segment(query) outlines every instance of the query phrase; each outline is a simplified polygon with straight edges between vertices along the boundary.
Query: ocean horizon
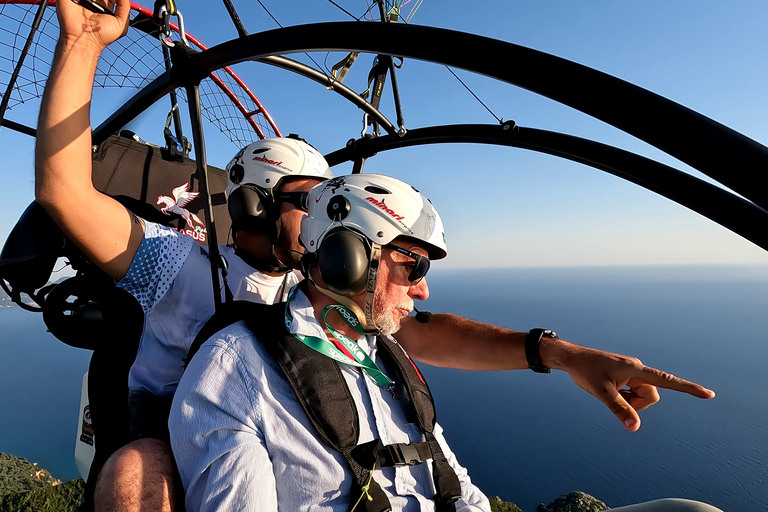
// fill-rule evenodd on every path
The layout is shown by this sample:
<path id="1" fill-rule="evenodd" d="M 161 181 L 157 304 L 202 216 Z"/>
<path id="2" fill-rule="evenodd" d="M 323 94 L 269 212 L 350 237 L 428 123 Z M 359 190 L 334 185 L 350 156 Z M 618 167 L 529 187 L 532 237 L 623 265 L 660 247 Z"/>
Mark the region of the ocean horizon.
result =
<path id="1" fill-rule="evenodd" d="M 768 353 L 768 266 L 681 266 L 535 268 L 469 270 L 440 269 L 438 263 L 428 277 L 432 296 L 419 309 L 450 312 L 523 331 L 539 326 L 556 330 L 562 338 L 588 346 L 638 357 L 645 363 L 716 390 L 716 399 L 704 400 L 662 389 L 660 402 L 641 414 L 642 426 L 637 433 L 627 432 L 601 402 L 579 389 L 563 371 L 541 376 L 529 371 L 499 372 L 471 372 L 421 366 L 437 401 L 438 418 L 453 449 L 473 480 L 488 495 L 498 495 L 528 511 L 574 489 L 588 492 L 612 507 L 671 496 L 707 501 L 724 510 L 768 510 L 768 376 L 762 369 Z M 78 416 L 80 383 L 91 353 L 64 345 L 46 332 L 41 315 L 14 308 L 0 309 L 0 389 L 4 389 L 0 419 L 0 451 L 36 462 L 64 481 L 77 477 L 72 455 Z"/>

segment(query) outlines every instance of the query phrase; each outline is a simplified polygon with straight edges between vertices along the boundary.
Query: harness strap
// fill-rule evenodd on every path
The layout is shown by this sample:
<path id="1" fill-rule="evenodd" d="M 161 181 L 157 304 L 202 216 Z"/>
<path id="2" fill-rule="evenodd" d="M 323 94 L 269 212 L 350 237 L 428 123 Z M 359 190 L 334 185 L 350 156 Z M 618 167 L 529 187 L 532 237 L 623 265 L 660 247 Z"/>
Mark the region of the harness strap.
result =
<path id="1" fill-rule="evenodd" d="M 424 432 L 432 432 L 436 421 L 434 402 L 428 386 L 416 366 L 399 345 L 394 342 L 391 338 L 380 335 L 377 339 L 377 345 L 380 349 L 380 356 L 384 361 L 385 365 L 397 368 L 399 374 L 406 378 L 401 379 L 406 391 L 403 395 L 403 399 L 407 401 L 412 422 L 416 423 Z"/>
<path id="2" fill-rule="evenodd" d="M 380 467 L 388 467 L 406 465 L 408 466 L 421 464 L 433 458 L 432 452 L 429 444 L 425 442 L 419 443 L 400 443 L 384 446 L 379 448 L 377 466 Z"/>
<path id="3" fill-rule="evenodd" d="M 355 477 L 351 490 L 351 497 L 347 512 L 362 510 L 366 512 L 386 512 L 391 510 L 391 505 L 386 495 L 379 485 L 372 477 L 373 470 L 378 466 L 379 440 L 377 439 L 357 446 L 351 450 L 342 453 Z"/>
<path id="4" fill-rule="evenodd" d="M 436 491 L 435 499 L 436 512 L 456 512 L 455 502 L 461 497 L 461 485 L 455 472 L 448 462 L 437 440 L 431 432 L 426 432 L 425 436 L 432 452 L 433 458 L 433 480 Z"/>
<path id="5" fill-rule="evenodd" d="M 416 443 L 399 443 L 381 447 L 378 439 L 359 445 L 359 419 L 356 407 L 338 363 L 321 355 L 289 335 L 283 320 L 284 302 L 269 306 L 243 301 L 236 301 L 223 305 L 206 324 L 195 339 L 189 353 L 187 363 L 206 339 L 232 323 L 243 320 L 279 366 L 306 415 L 320 437 L 332 448 L 342 453 L 354 476 L 349 511 L 384 512 L 391 510 L 390 502 L 379 485 L 371 476 L 375 468 L 419 464 L 432 459 L 436 512 L 455 512 L 455 502 L 461 495 L 461 485 L 455 472 L 448 462 L 433 432 L 436 419 L 431 393 L 417 368 L 400 346 L 387 337 L 378 337 L 379 354 L 390 369 L 398 368 L 397 380 L 402 382 L 403 394 L 402 401 L 424 434 L 426 442 Z"/>

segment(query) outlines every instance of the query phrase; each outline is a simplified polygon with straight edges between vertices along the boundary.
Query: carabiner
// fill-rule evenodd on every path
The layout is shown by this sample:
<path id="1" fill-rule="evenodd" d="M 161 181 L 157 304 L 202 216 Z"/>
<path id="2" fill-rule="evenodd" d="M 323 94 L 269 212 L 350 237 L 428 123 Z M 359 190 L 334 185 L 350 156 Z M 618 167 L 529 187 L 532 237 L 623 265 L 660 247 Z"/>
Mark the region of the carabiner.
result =
<path id="1" fill-rule="evenodd" d="M 162 5 L 159 10 L 159 15 L 162 19 L 162 24 L 161 31 L 158 37 L 161 43 L 170 49 L 176 45 L 170 38 L 172 34 L 172 30 L 170 24 L 170 15 L 166 5 Z M 183 17 L 180 11 L 177 8 L 174 15 L 178 18 L 178 32 L 181 43 L 188 47 L 190 46 L 186 36 Z"/>

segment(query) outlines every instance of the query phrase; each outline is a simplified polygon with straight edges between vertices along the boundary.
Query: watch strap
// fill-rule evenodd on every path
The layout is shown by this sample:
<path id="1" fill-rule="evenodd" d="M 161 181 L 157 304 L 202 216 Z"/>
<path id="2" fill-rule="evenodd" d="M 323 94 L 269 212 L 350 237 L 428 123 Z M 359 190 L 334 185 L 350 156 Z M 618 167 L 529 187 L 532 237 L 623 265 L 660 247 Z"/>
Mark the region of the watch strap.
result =
<path id="1" fill-rule="evenodd" d="M 535 328 L 528 333 L 525 343 L 525 353 L 529 368 L 536 373 L 551 373 L 551 369 L 543 365 L 540 355 L 540 342 L 542 337 L 557 338 L 557 334 L 553 331 L 547 329 Z"/>

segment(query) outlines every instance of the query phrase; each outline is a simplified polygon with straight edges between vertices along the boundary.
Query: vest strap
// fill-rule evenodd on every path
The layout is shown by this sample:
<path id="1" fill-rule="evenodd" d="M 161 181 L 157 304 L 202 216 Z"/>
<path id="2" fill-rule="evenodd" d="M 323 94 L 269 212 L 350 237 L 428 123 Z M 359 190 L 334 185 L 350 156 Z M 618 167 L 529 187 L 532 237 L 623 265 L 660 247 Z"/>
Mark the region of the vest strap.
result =
<path id="1" fill-rule="evenodd" d="M 385 467 L 420 464 L 428 460 L 433 458 L 429 443 L 423 442 L 421 443 L 400 443 L 384 446 L 379 448 L 378 457 L 378 467 Z"/>
<path id="2" fill-rule="evenodd" d="M 386 495 L 379 485 L 372 477 L 372 473 L 375 469 L 379 453 L 379 440 L 377 439 L 357 446 L 353 449 L 342 453 L 355 477 L 351 490 L 351 497 L 347 512 L 387 512 L 391 510 L 391 505 Z"/>
<path id="3" fill-rule="evenodd" d="M 455 472 L 446 459 L 438 442 L 432 432 L 425 432 L 425 436 L 433 454 L 433 479 L 436 491 L 435 499 L 436 512 L 456 512 L 455 502 L 461 497 L 461 485 Z"/>

